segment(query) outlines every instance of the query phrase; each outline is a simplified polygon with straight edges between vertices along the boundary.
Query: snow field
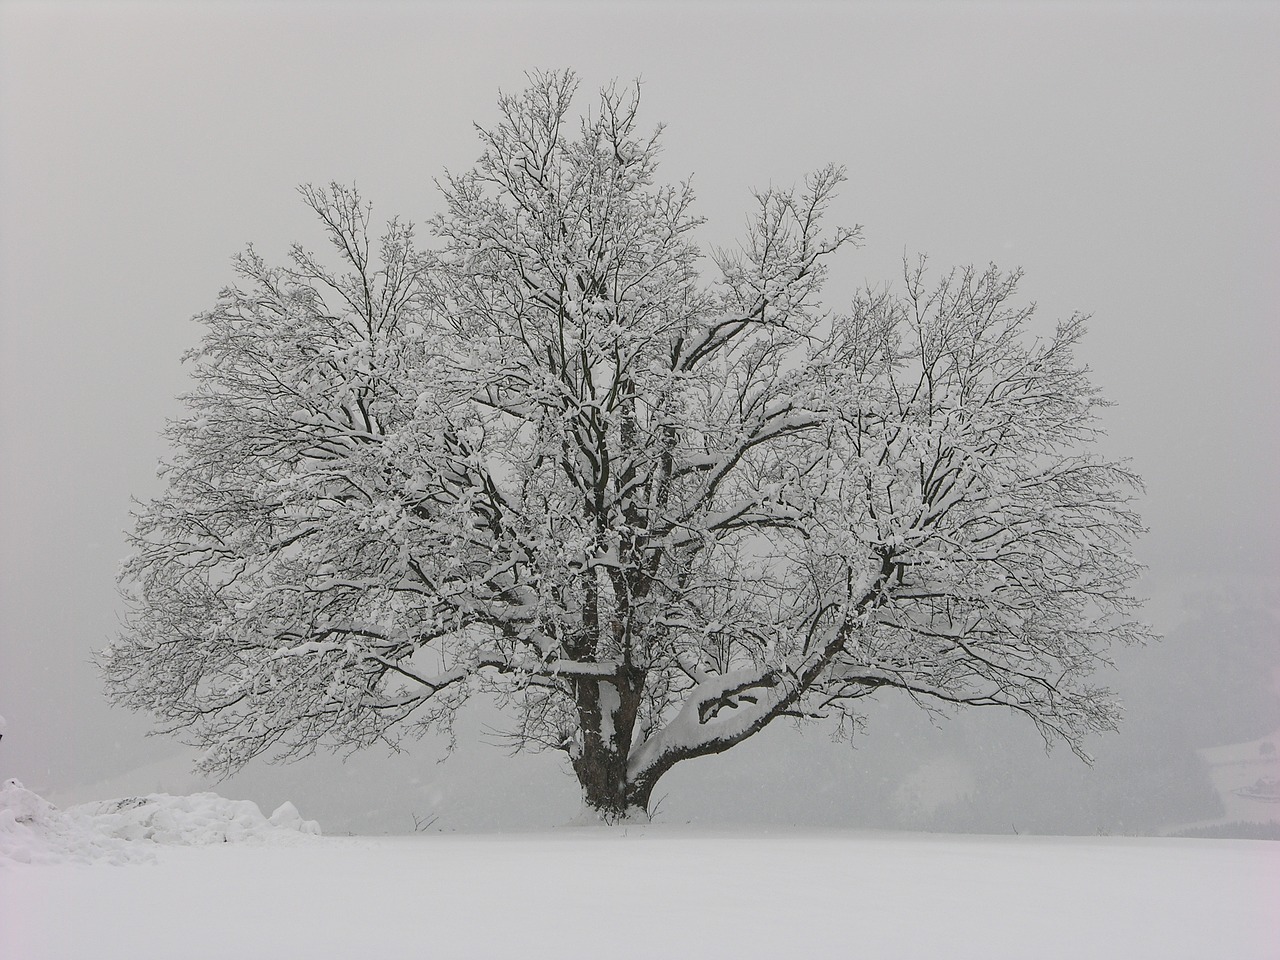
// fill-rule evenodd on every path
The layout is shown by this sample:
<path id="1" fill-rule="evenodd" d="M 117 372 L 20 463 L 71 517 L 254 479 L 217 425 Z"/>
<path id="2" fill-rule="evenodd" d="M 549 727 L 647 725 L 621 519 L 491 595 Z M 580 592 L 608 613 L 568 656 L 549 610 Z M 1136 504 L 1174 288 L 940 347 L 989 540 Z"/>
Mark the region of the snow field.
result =
<path id="1" fill-rule="evenodd" d="M 667 826 L 619 829 L 569 828 L 538 834 L 319 839 L 290 846 L 228 843 L 197 847 L 158 847 L 152 865 L 72 864 L 0 868 L 0 956 L 30 960 L 104 960 L 389 957 L 646 958 L 789 957 L 926 958 L 1126 958 L 1263 960 L 1280 956 L 1280 845 L 1263 841 L 1214 841 L 1171 839 L 906 836 L 844 833 L 696 834 Z"/>

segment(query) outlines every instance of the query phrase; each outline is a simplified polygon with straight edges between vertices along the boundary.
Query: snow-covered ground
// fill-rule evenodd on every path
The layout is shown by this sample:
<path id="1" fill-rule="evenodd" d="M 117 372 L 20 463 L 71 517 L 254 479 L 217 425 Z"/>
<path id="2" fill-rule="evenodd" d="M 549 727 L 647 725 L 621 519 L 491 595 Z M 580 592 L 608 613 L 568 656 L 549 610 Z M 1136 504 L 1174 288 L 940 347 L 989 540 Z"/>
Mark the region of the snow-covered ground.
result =
<path id="1" fill-rule="evenodd" d="M 148 862 L 27 864 L 0 857 L 0 958 L 99 960 L 400 957 L 641 958 L 725 957 L 996 958 L 1276 958 L 1280 949 L 1280 845 L 1273 842 L 1111 838 L 963 837 L 836 832 L 696 833 L 678 827 L 568 828 L 543 833 L 324 838 L 304 835 L 297 822 L 265 827 L 239 806 L 241 820 L 258 825 L 235 842 L 206 842 L 219 827 L 128 841 L 154 853 Z M 153 801 L 180 823 L 183 797 Z M 192 809 L 222 810 L 208 795 Z M 290 835 L 292 842 L 261 842 Z"/>

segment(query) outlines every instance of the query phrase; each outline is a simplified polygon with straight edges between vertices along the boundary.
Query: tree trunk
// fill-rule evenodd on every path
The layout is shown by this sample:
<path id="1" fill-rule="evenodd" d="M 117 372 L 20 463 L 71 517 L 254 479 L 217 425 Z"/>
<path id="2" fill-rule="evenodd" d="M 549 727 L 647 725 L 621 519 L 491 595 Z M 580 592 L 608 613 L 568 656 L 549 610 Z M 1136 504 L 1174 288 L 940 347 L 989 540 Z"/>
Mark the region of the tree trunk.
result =
<path id="1" fill-rule="evenodd" d="M 575 690 L 582 740 L 581 752 L 571 761 L 582 790 L 584 812 L 606 823 L 647 818 L 648 790 L 642 801 L 637 801 L 627 782 L 627 762 L 644 680 L 643 671 L 625 667 L 617 676 L 605 678 L 586 678 L 576 681 Z"/>

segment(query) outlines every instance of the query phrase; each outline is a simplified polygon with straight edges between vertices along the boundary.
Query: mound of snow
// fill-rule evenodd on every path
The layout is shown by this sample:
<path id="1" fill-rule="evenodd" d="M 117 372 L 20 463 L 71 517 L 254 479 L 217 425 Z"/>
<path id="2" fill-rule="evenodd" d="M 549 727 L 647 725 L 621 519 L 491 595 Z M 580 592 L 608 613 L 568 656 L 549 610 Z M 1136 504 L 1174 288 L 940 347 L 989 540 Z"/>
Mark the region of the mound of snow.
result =
<path id="1" fill-rule="evenodd" d="M 227 799 L 210 792 L 181 796 L 155 794 L 82 804 L 62 811 L 25 788 L 15 779 L 0 786 L 0 858 L 30 863 L 87 862 L 106 860 L 119 863 L 152 858 L 152 844 L 197 845 L 230 842 L 280 843 L 294 841 L 303 836 L 321 834 L 317 822 L 304 820 L 291 802 L 283 803 L 268 819 L 253 801 Z"/>
<path id="2" fill-rule="evenodd" d="M 247 800 L 231 800 L 210 792 L 185 796 L 157 794 L 88 803 L 72 807 L 71 811 L 91 818 L 105 835 L 132 841 L 146 840 L 164 844 L 203 845 L 212 843 L 278 840 L 291 834 L 320 834 L 317 822 L 303 820 L 293 804 L 286 802 L 267 819 L 255 802 Z"/>
<path id="3" fill-rule="evenodd" d="M 114 863 L 124 863 L 150 859 L 153 855 L 148 851 L 102 833 L 91 820 L 73 812 L 61 811 L 34 793 L 24 788 L 19 781 L 11 779 L 0 785 L 0 865 L 6 860 L 35 864 L 108 861 Z"/>

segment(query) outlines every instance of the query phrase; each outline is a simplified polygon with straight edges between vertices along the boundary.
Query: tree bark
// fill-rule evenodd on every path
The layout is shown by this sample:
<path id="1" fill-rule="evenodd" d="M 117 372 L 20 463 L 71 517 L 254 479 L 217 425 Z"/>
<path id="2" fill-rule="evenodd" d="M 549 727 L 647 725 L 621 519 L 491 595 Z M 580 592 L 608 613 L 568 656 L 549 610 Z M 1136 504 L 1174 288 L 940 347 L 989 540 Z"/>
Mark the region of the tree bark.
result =
<path id="1" fill-rule="evenodd" d="M 616 676 L 604 678 L 583 678 L 575 681 L 575 693 L 582 737 L 581 750 L 572 762 L 582 790 L 584 808 L 604 822 L 611 823 L 631 819 L 647 819 L 648 790 L 642 804 L 637 804 L 627 781 L 627 762 L 644 682 L 644 671 L 623 667 Z"/>

